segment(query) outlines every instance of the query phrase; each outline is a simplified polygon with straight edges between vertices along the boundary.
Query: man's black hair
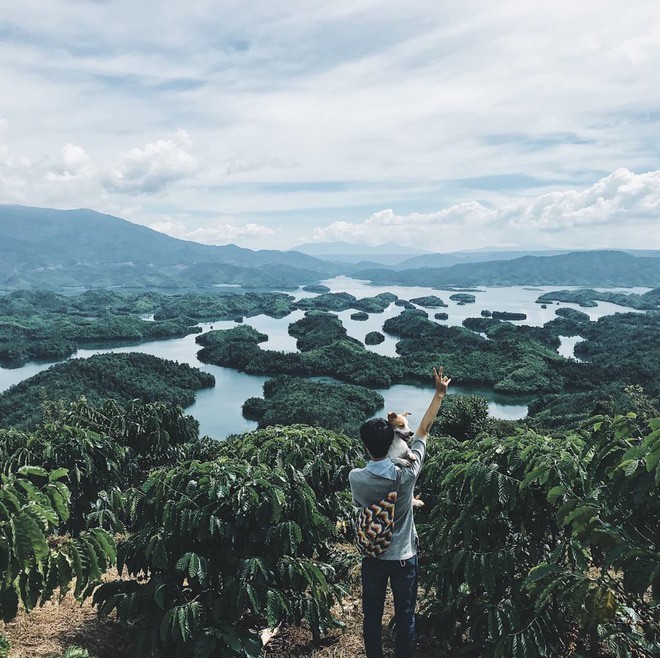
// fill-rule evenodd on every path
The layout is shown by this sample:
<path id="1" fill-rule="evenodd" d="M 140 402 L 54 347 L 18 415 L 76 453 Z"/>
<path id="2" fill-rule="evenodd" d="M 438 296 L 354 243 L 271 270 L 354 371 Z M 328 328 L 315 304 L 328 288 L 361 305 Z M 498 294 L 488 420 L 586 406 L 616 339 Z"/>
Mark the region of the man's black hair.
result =
<path id="1" fill-rule="evenodd" d="M 364 445 L 372 457 L 378 459 L 386 456 L 388 452 L 394 437 L 394 431 L 391 425 L 383 418 L 375 418 L 364 422 L 360 428 L 360 435 Z"/>

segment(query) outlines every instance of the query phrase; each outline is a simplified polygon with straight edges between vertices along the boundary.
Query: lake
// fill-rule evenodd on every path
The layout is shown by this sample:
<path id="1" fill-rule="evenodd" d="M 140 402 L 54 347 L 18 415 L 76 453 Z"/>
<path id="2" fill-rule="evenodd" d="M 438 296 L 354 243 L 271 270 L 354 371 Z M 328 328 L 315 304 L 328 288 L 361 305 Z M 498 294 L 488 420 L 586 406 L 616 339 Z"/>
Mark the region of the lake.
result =
<path id="1" fill-rule="evenodd" d="M 228 368 L 204 364 L 197 360 L 196 353 L 200 348 L 195 342 L 196 333 L 182 338 L 96 349 L 80 349 L 72 358 L 86 358 L 94 354 L 140 352 L 191 365 L 215 376 L 215 388 L 198 391 L 194 404 L 185 409 L 199 421 L 201 434 L 221 439 L 229 435 L 255 429 L 257 424 L 242 417 L 241 406 L 248 397 L 261 396 L 263 384 L 270 377 L 250 375 Z M 527 320 L 516 323 L 539 326 L 555 317 L 556 302 L 543 309 L 535 301 L 541 293 L 568 288 L 564 287 L 521 287 L 481 288 L 473 293 L 476 298 L 476 303 L 461 305 L 449 299 L 450 292 L 425 287 L 377 286 L 343 276 L 322 282 L 334 292 L 347 292 L 359 298 L 373 296 L 382 292 L 391 292 L 404 300 L 434 294 L 443 299 L 448 308 L 426 309 L 431 319 L 436 312 L 448 312 L 449 320 L 438 322 L 449 326 L 460 325 L 466 317 L 479 317 L 482 310 L 520 312 L 527 313 Z M 429 385 L 398 384 L 386 389 L 376 389 L 385 399 L 384 408 L 375 414 L 379 416 L 390 410 L 412 412 L 412 424 L 421 419 L 432 394 L 431 377 L 429 373 Z M 304 311 L 295 311 L 282 319 L 260 315 L 245 319 L 244 323 L 268 335 L 270 340 L 260 345 L 263 349 L 297 351 L 295 339 L 287 334 L 289 324 L 303 317 Z M 498 418 L 517 419 L 526 416 L 528 403 L 533 396 L 501 395 L 487 389 L 462 387 L 452 384 L 449 392 L 455 394 L 478 394 L 488 399 L 490 415 Z M 351 320 L 354 309 L 338 313 L 349 335 L 362 341 L 369 331 L 380 331 L 386 319 L 398 315 L 402 309 L 392 304 L 381 314 L 370 314 L 367 321 Z M 29 363 L 17 369 L 0 368 L 0 392 L 11 386 L 49 367 L 53 363 Z M 592 320 L 617 312 L 625 312 L 631 309 L 600 301 L 597 307 L 582 308 L 575 304 L 562 303 L 561 306 L 577 308 L 589 315 Z M 367 348 L 387 356 L 396 356 L 395 348 L 397 339 L 385 334 L 385 342 Z M 582 339 L 563 337 L 559 352 L 567 358 L 572 357 L 574 344 Z M 224 329 L 238 326 L 232 321 L 200 323 L 201 330 Z M 314 295 L 300 290 L 292 293 L 296 299 Z M 646 292 L 647 288 L 636 288 L 624 292 Z"/>

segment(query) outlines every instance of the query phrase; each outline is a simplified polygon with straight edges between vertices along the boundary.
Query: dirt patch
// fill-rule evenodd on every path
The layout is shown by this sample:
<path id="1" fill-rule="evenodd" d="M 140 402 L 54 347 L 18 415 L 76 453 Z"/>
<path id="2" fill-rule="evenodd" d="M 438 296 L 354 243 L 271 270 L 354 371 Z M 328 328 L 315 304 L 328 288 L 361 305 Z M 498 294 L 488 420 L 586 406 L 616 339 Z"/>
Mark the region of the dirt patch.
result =
<path id="1" fill-rule="evenodd" d="M 67 648 L 75 645 L 86 649 L 96 658 L 140 658 L 129 638 L 129 632 L 111 619 L 99 617 L 89 600 L 80 605 L 70 593 L 61 602 L 51 601 L 29 613 L 23 611 L 9 624 L 0 623 L 0 634 L 5 636 L 11 643 L 10 658 L 60 658 Z M 345 624 L 344 628 L 335 630 L 315 645 L 310 631 L 301 627 L 283 627 L 269 643 L 264 652 L 265 658 L 365 658 L 362 632 L 361 591 L 353 573 L 353 587 L 350 595 L 334 608 L 334 615 Z M 393 656 L 394 634 L 388 627 L 394 615 L 392 596 L 388 591 L 383 619 L 385 656 Z M 443 654 L 437 649 L 421 642 L 415 654 L 416 658 L 438 658 Z M 104 580 L 113 580 L 119 576 L 113 569 L 105 575 Z"/>
<path id="2" fill-rule="evenodd" d="M 77 646 L 87 649 L 94 658 L 116 658 L 118 653 L 124 658 L 137 658 L 137 653 L 128 638 L 126 630 L 110 619 L 99 617 L 89 599 L 80 605 L 69 592 L 60 603 L 55 600 L 47 602 L 43 607 L 37 607 L 29 613 L 22 610 L 13 621 L 7 624 L 0 623 L 0 634 L 4 635 L 11 643 L 9 658 L 45 658 L 60 657 L 69 646 Z M 105 578 L 109 580 L 119 577 L 115 570 L 106 573 Z"/>
<path id="3" fill-rule="evenodd" d="M 335 606 L 333 612 L 335 617 L 345 624 L 344 628 L 332 632 L 317 645 L 313 644 L 311 631 L 300 627 L 285 627 L 268 643 L 263 658 L 347 658 L 366 658 L 362 634 L 361 588 L 355 577 L 354 584 L 350 595 L 342 601 L 341 605 Z M 392 595 L 388 588 L 383 617 L 383 645 L 386 658 L 394 656 L 394 631 L 390 628 L 394 617 L 394 611 Z M 440 658 L 443 654 L 438 647 L 421 639 L 414 654 L 416 658 Z"/>

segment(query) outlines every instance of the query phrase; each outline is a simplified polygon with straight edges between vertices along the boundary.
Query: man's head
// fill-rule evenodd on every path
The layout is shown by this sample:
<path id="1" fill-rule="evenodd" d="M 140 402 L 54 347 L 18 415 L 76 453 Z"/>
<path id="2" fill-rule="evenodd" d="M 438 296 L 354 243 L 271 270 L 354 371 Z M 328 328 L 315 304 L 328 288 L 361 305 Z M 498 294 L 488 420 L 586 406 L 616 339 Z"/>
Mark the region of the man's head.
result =
<path id="1" fill-rule="evenodd" d="M 371 456 L 376 459 L 382 458 L 386 456 L 394 438 L 394 431 L 391 425 L 384 418 L 377 418 L 366 421 L 360 428 L 360 435 L 364 445 Z"/>

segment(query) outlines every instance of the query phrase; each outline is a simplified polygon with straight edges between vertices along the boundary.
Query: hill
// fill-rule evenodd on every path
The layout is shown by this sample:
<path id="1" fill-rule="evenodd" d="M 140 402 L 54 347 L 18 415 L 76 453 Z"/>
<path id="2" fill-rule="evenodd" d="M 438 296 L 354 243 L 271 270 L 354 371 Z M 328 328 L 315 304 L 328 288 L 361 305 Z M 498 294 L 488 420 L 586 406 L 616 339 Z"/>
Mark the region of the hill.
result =
<path id="1" fill-rule="evenodd" d="M 193 403 L 196 390 L 216 385 L 213 376 L 191 366 L 140 353 L 121 354 L 99 354 L 86 359 L 71 359 L 57 364 L 21 382 L 0 394 L 0 428 L 15 427 L 28 427 L 43 420 L 44 410 L 41 405 L 45 400 L 62 402 L 66 404 L 74 402 L 84 396 L 91 404 L 98 404 L 109 397 L 124 404 L 136 398 L 146 402 L 160 401 L 170 405 L 188 406 Z"/>
<path id="2" fill-rule="evenodd" d="M 434 268 L 425 267 L 395 271 L 388 269 L 367 269 L 354 273 L 356 278 L 371 280 L 373 284 L 386 285 L 463 286 L 489 285 L 494 286 L 527 285 L 558 285 L 596 287 L 639 286 L 658 287 L 660 283 L 660 258 L 638 257 L 622 251 L 585 251 L 551 256 L 525 256 L 511 260 L 456 264 L 448 267 Z"/>
<path id="3" fill-rule="evenodd" d="M 311 256 L 294 251 L 285 252 L 272 250 L 255 251 L 234 245 L 212 246 L 177 239 L 120 218 L 86 209 L 59 210 L 0 204 L 0 288 L 11 289 L 33 287 L 98 286 L 151 287 L 175 288 L 226 283 L 257 287 L 265 285 L 288 287 L 317 280 L 334 273 L 333 266 Z"/>
<path id="4" fill-rule="evenodd" d="M 394 265 L 406 261 L 413 255 L 427 255 L 434 256 L 431 252 L 421 249 L 412 249 L 393 242 L 389 242 L 374 246 L 357 243 L 350 243 L 342 241 L 307 243 L 297 246 L 295 250 L 324 260 L 338 263 L 355 264 L 366 262 L 371 265 L 384 266 Z"/>
<path id="5" fill-rule="evenodd" d="M 476 250 L 474 251 L 461 251 L 444 253 L 428 254 L 413 256 L 398 264 L 397 269 L 407 269 L 425 267 L 446 267 L 461 263 L 479 263 L 493 261 L 511 260 L 525 256 L 549 256 L 569 253 L 571 250 L 552 250 L 544 251 L 522 250 L 513 251 L 505 250 Z"/>

